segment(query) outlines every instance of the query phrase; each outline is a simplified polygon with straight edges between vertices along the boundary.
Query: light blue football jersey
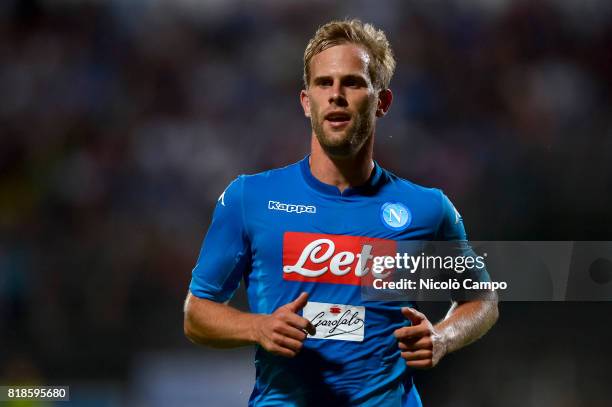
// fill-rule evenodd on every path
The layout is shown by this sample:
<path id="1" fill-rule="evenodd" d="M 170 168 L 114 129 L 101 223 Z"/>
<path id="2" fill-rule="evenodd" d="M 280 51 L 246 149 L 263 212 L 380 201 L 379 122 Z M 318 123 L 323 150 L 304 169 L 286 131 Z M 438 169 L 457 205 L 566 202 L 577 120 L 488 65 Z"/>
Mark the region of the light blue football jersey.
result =
<path id="1" fill-rule="evenodd" d="M 224 303 L 231 298 L 242 279 L 245 284 L 252 313 L 272 313 L 279 307 L 294 300 L 304 291 L 309 292 L 309 301 L 302 313 L 317 325 L 317 335 L 306 339 L 302 351 L 293 359 L 275 356 L 258 347 L 256 353 L 256 380 L 249 406 L 421 406 L 421 401 L 412 380 L 412 372 L 400 355 L 393 331 L 410 324 L 399 311 L 402 306 L 415 306 L 410 302 L 362 300 L 360 279 L 367 270 L 361 259 L 363 244 L 415 240 L 467 240 L 462 219 L 450 201 L 440 190 L 418 186 L 383 169 L 376 162 L 371 176 L 365 185 L 340 191 L 335 187 L 321 182 L 311 174 L 308 156 L 293 165 L 253 175 L 243 175 L 234 180 L 219 198 L 196 265 L 193 270 L 190 292 L 197 297 Z"/>

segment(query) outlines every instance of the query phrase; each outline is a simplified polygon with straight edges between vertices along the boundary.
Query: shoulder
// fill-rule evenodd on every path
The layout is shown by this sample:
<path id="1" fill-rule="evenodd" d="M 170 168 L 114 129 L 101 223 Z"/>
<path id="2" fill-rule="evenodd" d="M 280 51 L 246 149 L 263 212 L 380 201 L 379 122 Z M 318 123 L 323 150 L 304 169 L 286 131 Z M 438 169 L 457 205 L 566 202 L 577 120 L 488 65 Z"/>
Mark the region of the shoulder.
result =
<path id="1" fill-rule="evenodd" d="M 422 201 L 427 204 L 436 206 L 442 209 L 444 202 L 445 196 L 442 190 L 438 188 L 423 186 L 401 177 L 387 170 L 383 169 L 384 172 L 387 179 L 387 187 L 400 196 L 405 197 L 408 199 Z"/>
<path id="2" fill-rule="evenodd" d="M 390 171 L 384 170 L 388 181 L 385 184 L 385 188 L 390 195 L 396 197 L 415 213 L 418 213 L 420 217 L 437 230 L 444 225 L 446 219 L 452 218 L 453 222 L 460 216 L 449 199 L 441 189 L 432 187 L 423 186 L 398 176 Z"/>
<path id="3" fill-rule="evenodd" d="M 389 183 L 394 189 L 394 193 L 403 198 L 408 204 L 412 208 L 425 220 L 425 222 L 433 227 L 435 240 L 467 240 L 462 217 L 450 200 L 441 189 L 421 186 L 388 172 Z"/>
<path id="4" fill-rule="evenodd" d="M 268 170 L 252 174 L 242 174 L 237 179 L 243 186 L 244 194 L 255 193 L 259 191 L 284 185 L 288 182 L 294 180 L 299 174 L 300 168 L 299 170 L 300 161 L 286 166 Z"/>

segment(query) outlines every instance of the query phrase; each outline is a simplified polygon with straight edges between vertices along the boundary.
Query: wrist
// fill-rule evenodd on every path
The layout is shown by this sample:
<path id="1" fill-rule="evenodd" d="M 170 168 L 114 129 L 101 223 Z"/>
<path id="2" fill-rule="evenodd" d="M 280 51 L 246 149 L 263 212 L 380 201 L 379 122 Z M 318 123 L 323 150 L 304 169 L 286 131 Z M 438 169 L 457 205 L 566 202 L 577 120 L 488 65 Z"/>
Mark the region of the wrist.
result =
<path id="1" fill-rule="evenodd" d="M 262 321 L 266 316 L 262 314 L 251 314 L 250 322 L 248 332 L 248 339 L 252 344 L 257 345 L 261 345 L 261 338 L 260 329 Z"/>
<path id="2" fill-rule="evenodd" d="M 437 340 L 439 349 L 440 358 L 443 357 L 449 353 L 451 353 L 453 337 L 451 330 L 448 326 L 442 326 L 436 325 L 434 328 L 435 335 L 437 336 Z"/>

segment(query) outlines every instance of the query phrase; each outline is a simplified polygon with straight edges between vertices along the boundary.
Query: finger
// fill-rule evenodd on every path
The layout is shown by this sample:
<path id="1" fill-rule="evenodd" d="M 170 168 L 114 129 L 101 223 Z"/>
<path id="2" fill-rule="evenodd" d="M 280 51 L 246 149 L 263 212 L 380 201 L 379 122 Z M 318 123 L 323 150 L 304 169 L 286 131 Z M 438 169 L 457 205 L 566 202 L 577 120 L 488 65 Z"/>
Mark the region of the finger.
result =
<path id="1" fill-rule="evenodd" d="M 273 336 L 273 340 L 276 345 L 283 348 L 288 349 L 296 353 L 297 353 L 303 348 L 303 344 L 301 341 L 282 335 L 278 334 Z"/>
<path id="2" fill-rule="evenodd" d="M 412 325 L 416 325 L 420 324 L 420 322 L 426 319 L 425 315 L 418 311 L 412 308 L 408 307 L 402 307 L 401 309 L 401 313 L 403 314 L 405 318 L 411 321 Z"/>
<path id="3" fill-rule="evenodd" d="M 278 334 L 279 333 L 288 337 L 299 341 L 302 342 L 306 339 L 307 335 L 303 330 L 294 327 L 290 325 L 285 325 L 278 330 Z"/>
<path id="4" fill-rule="evenodd" d="M 287 314 L 285 317 L 285 321 L 290 325 L 296 328 L 307 332 L 311 335 L 316 335 L 316 329 L 312 323 L 307 319 L 300 316 L 296 314 Z"/>
<path id="5" fill-rule="evenodd" d="M 427 349 L 431 350 L 433 347 L 432 341 L 430 337 L 424 336 L 426 337 L 421 337 L 417 339 L 416 338 L 407 340 L 398 341 L 398 346 L 400 350 L 405 351 L 413 351 L 421 349 Z"/>
<path id="6" fill-rule="evenodd" d="M 417 351 L 413 351 L 401 352 L 401 357 L 407 361 L 429 360 L 432 358 L 433 354 L 430 350 L 419 350 Z"/>
<path id="7" fill-rule="evenodd" d="M 305 307 L 308 301 L 308 293 L 304 292 L 302 292 L 294 301 L 287 304 L 286 305 L 287 308 L 293 312 L 296 313 L 301 310 Z"/>
<path id="8" fill-rule="evenodd" d="M 306 332 L 312 336 L 315 336 L 316 334 L 316 328 L 309 320 L 308 323 L 305 329 Z"/>
<path id="9" fill-rule="evenodd" d="M 417 325 L 415 326 L 410 326 L 397 329 L 394 332 L 394 336 L 399 340 L 403 340 L 403 341 L 415 338 L 417 339 L 422 337 L 428 335 L 430 332 L 427 326 L 423 325 Z"/>

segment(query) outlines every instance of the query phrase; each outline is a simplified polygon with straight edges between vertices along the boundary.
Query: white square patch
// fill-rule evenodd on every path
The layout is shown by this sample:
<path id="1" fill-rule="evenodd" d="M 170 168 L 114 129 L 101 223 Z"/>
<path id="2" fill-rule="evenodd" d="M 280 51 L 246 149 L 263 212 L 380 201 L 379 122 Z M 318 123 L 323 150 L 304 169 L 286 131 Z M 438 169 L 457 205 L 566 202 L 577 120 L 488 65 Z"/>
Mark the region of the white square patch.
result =
<path id="1" fill-rule="evenodd" d="M 314 302 L 308 302 L 303 311 L 303 317 L 309 320 L 316 328 L 316 335 L 312 336 L 308 334 L 308 338 L 341 340 L 362 342 L 364 338 L 365 328 L 365 307 L 348 305 Z"/>

